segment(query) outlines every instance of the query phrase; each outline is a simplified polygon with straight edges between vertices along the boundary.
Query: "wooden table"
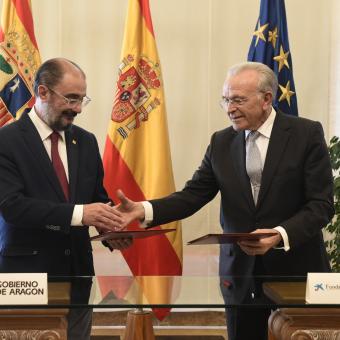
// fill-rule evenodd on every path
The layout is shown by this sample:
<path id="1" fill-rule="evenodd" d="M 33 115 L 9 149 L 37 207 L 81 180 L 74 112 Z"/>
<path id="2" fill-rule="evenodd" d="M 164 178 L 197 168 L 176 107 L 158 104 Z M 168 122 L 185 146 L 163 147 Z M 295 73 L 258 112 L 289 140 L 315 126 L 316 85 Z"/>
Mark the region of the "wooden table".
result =
<path id="1" fill-rule="evenodd" d="M 340 308 L 331 308 L 331 306 L 328 308 L 282 308 L 278 309 L 272 313 L 269 319 L 269 340 L 303 340 L 307 339 L 330 340 L 340 340 Z M 266 282 L 263 285 L 264 293 L 275 302 L 279 304 L 305 304 L 305 298 L 306 282 Z"/>
<path id="2" fill-rule="evenodd" d="M 52 340 L 56 339 L 65 340 L 67 339 L 67 325 L 66 314 L 68 313 L 68 309 L 64 308 L 38 308 L 36 309 L 0 309 L 0 339 L 47 339 Z M 50 304 L 68 305 L 70 300 L 70 284 L 65 282 L 56 282 L 52 283 L 48 283 L 48 300 Z"/>

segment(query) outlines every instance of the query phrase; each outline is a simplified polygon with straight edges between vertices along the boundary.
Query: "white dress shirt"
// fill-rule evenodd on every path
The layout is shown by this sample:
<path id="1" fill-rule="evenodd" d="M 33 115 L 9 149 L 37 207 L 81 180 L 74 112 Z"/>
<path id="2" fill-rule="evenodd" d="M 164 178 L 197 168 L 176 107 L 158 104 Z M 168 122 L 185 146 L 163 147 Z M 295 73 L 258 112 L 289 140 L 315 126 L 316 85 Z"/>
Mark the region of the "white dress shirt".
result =
<path id="1" fill-rule="evenodd" d="M 258 129 L 259 135 L 255 142 L 259 149 L 261 158 L 262 170 L 263 172 L 263 165 L 264 167 L 267 152 L 270 138 L 273 126 L 274 121 L 276 116 L 276 111 L 272 108 L 271 112 L 267 119 Z M 283 249 L 287 252 L 290 248 L 288 236 L 285 230 L 282 226 L 278 226 L 274 228 L 281 234 L 283 242 Z M 251 130 L 246 130 L 245 132 L 246 144 L 247 142 L 247 138 Z M 251 190 L 254 191 L 253 185 Z"/>
<path id="2" fill-rule="evenodd" d="M 49 137 L 53 131 L 37 114 L 34 107 L 28 114 L 39 134 L 48 155 L 51 160 L 51 141 Z M 58 131 L 61 137 L 58 143 L 58 151 L 63 164 L 68 182 L 69 180 L 68 165 L 66 144 L 65 137 L 65 131 Z M 83 210 L 83 205 L 75 205 L 71 221 L 71 226 L 82 226 Z"/>

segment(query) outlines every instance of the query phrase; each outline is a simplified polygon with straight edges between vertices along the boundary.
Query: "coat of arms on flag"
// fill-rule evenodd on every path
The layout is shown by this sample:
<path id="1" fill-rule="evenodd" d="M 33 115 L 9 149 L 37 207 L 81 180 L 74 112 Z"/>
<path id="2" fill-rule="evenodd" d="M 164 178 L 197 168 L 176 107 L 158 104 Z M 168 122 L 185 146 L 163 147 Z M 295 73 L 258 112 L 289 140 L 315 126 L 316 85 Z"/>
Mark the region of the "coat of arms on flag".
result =
<path id="1" fill-rule="evenodd" d="M 29 66 L 25 64 L 25 62 L 21 61 L 16 49 L 9 43 L 1 43 L 0 48 L 0 120 L 3 125 L 19 117 L 29 104 L 33 95 L 32 91 L 33 73 Z"/>
<path id="2" fill-rule="evenodd" d="M 141 122 L 148 120 L 149 113 L 160 104 L 160 100 L 152 94 L 152 90 L 160 88 L 161 84 L 160 77 L 159 63 L 152 62 L 145 55 L 137 58 L 130 54 L 124 58 L 119 67 L 119 78 L 117 82 L 117 91 L 111 117 L 114 122 L 123 123 L 117 130 L 121 136 L 125 139 L 132 130 L 140 127 Z"/>
<path id="3" fill-rule="evenodd" d="M 13 121 L 21 116 L 24 111 L 31 108 L 34 103 L 33 85 L 34 75 L 40 63 L 40 56 L 36 40 L 34 34 L 34 28 L 30 0 L 10 1 L 12 0 L 3 0 L 0 31 L 0 127 Z"/>

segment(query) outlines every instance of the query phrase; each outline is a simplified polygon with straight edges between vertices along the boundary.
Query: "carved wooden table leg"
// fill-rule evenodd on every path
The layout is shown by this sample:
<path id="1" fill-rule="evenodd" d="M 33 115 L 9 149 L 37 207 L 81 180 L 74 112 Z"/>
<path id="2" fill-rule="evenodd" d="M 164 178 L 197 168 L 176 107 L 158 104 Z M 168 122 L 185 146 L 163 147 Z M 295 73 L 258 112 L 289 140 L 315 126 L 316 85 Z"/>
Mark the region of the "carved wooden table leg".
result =
<path id="1" fill-rule="evenodd" d="M 269 329 L 273 336 L 272 340 L 292 340 L 295 333 L 294 339 L 299 339 L 300 331 L 304 332 L 303 336 L 306 336 L 307 332 L 318 334 L 318 337 L 313 337 L 316 339 L 325 339 L 320 335 L 331 333 L 333 337 L 328 337 L 327 339 L 338 339 L 333 336 L 339 336 L 340 326 L 340 308 L 281 308 L 272 313 L 269 319 Z M 302 336 L 301 334 L 301 339 L 305 339 Z"/>
<path id="2" fill-rule="evenodd" d="M 272 333 L 270 329 L 268 329 L 268 340 L 276 340 L 276 339 Z"/>

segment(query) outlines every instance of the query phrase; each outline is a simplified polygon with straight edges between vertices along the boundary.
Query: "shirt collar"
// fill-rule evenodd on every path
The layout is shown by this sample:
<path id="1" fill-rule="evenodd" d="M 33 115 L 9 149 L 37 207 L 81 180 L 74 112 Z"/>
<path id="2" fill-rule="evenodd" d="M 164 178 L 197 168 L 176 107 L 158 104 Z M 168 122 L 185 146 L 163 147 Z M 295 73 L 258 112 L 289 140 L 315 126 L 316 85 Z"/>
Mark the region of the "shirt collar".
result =
<path id="1" fill-rule="evenodd" d="M 257 131 L 263 136 L 269 139 L 270 137 L 273 126 L 274 121 L 276 116 L 276 112 L 274 108 L 272 108 L 270 113 L 268 117 L 264 123 L 259 127 Z M 245 139 L 246 139 L 251 131 L 252 130 L 245 130 Z"/>
<path id="2" fill-rule="evenodd" d="M 49 138 L 49 137 L 53 131 L 38 115 L 35 109 L 35 107 L 33 107 L 31 111 L 28 114 L 39 134 L 42 141 L 44 141 Z M 62 141 L 65 141 L 65 132 L 63 131 L 59 131 Z"/>

